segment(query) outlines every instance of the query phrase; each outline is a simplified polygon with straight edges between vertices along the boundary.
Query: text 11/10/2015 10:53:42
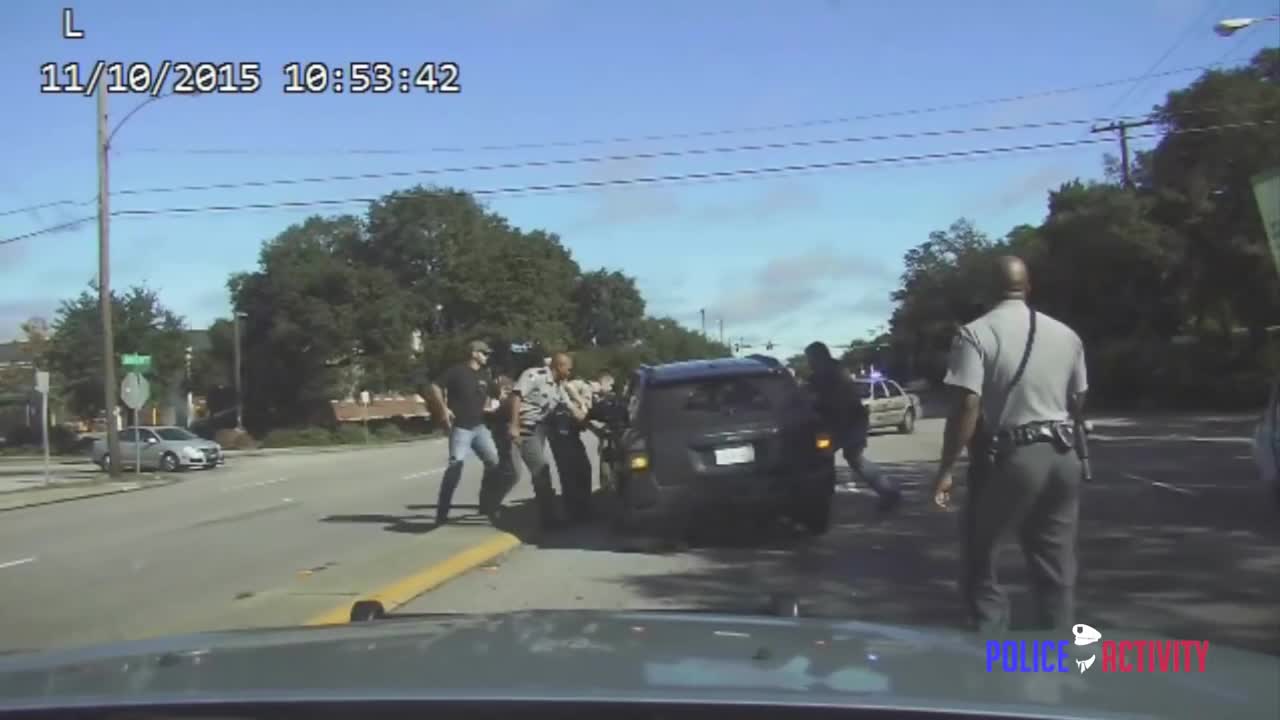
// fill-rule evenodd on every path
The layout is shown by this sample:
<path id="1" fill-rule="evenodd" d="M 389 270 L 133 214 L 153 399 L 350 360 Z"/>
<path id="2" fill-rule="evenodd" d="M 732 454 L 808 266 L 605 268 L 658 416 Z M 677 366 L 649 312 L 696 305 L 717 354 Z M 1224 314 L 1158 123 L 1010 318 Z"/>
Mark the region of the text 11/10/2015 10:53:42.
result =
<path id="1" fill-rule="evenodd" d="M 104 91 L 114 94 L 144 94 L 158 97 L 166 90 L 175 94 L 239 94 L 256 92 L 262 88 L 261 63 L 178 62 L 166 60 L 157 64 L 138 62 L 131 63 L 98 61 L 86 68 L 80 63 L 46 63 L 40 66 L 42 93 L 94 95 L 102 82 Z M 356 94 L 424 91 L 428 93 L 454 94 L 461 91 L 459 66 L 453 62 L 425 62 L 415 67 L 398 67 L 388 62 L 357 62 L 332 67 L 320 62 L 290 62 L 281 67 L 285 81 L 281 89 L 287 94 Z M 166 88 L 171 76 L 173 85 Z"/>

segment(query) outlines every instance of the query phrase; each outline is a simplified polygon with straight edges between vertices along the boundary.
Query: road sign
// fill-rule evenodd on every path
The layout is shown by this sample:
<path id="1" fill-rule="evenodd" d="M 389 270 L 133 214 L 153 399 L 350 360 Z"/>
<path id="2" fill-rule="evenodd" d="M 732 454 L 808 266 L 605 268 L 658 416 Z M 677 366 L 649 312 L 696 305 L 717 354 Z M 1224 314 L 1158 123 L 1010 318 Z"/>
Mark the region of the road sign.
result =
<path id="1" fill-rule="evenodd" d="M 146 403 L 149 396 L 149 382 L 141 375 L 131 371 L 121 380 L 120 394 L 121 400 L 126 406 L 135 411 Z"/>
<path id="2" fill-rule="evenodd" d="M 151 366 L 151 356 L 147 355 L 131 354 L 123 354 L 121 358 L 122 365 L 126 367 L 147 368 Z"/>
<path id="3" fill-rule="evenodd" d="M 1273 168 L 1254 177 L 1252 181 L 1255 197 L 1276 268 L 1280 273 L 1280 168 Z"/>
<path id="4" fill-rule="evenodd" d="M 35 374 L 35 390 L 43 394 L 48 394 L 50 383 L 50 373 L 46 371 L 39 371 L 37 370 Z"/>

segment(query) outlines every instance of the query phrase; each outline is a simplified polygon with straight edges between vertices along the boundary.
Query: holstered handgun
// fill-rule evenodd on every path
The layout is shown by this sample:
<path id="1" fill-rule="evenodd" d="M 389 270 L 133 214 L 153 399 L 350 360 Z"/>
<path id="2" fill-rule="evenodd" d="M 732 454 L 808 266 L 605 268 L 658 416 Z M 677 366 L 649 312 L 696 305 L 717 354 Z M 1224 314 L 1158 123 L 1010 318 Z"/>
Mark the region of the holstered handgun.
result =
<path id="1" fill-rule="evenodd" d="M 1078 417 L 1073 419 L 1073 425 L 1074 445 L 1077 456 L 1081 460 L 1082 471 L 1081 475 L 1084 482 L 1091 482 L 1093 478 L 1092 476 L 1090 459 L 1088 445 L 1088 429 L 1083 419 Z"/>

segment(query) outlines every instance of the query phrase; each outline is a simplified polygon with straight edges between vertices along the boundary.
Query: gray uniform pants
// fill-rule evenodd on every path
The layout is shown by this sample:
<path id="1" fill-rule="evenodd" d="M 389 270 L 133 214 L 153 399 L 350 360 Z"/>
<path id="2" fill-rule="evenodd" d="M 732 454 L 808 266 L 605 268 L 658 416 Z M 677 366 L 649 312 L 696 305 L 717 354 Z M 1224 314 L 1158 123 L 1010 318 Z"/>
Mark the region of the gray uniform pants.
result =
<path id="1" fill-rule="evenodd" d="M 529 471 L 540 515 L 545 523 L 554 521 L 557 515 L 556 506 L 556 493 L 551 481 L 551 464 L 546 427 L 540 424 L 533 428 L 522 428 L 518 449 L 522 460 Z"/>
<path id="2" fill-rule="evenodd" d="M 993 465 L 979 462 L 970 468 L 968 499 L 963 514 L 965 547 L 961 588 L 971 621 L 980 632 L 1001 632 L 1009 629 L 1009 600 L 996 579 L 1000 548 L 1009 537 L 1016 537 L 1024 552 L 1037 610 L 1036 627 L 1047 630 L 1069 627 L 1073 621 L 1077 560 L 1076 549 L 1082 465 L 1072 450 L 1061 451 L 1050 442 L 1015 448 Z"/>

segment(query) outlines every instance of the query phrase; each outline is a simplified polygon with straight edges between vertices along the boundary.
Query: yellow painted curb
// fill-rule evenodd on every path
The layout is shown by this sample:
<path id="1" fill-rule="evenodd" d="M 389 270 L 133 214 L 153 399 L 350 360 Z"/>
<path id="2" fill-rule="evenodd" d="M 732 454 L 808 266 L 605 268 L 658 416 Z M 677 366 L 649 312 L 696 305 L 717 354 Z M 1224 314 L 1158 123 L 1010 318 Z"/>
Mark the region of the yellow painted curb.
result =
<path id="1" fill-rule="evenodd" d="M 486 541 L 456 554 L 441 562 L 393 582 L 362 598 L 364 600 L 375 600 L 381 603 L 386 612 L 391 612 L 422 594 L 443 584 L 521 545 L 521 540 L 512 534 L 502 532 Z M 312 618 L 304 624 L 310 626 L 345 624 L 349 622 L 352 603 L 347 603 Z"/>

